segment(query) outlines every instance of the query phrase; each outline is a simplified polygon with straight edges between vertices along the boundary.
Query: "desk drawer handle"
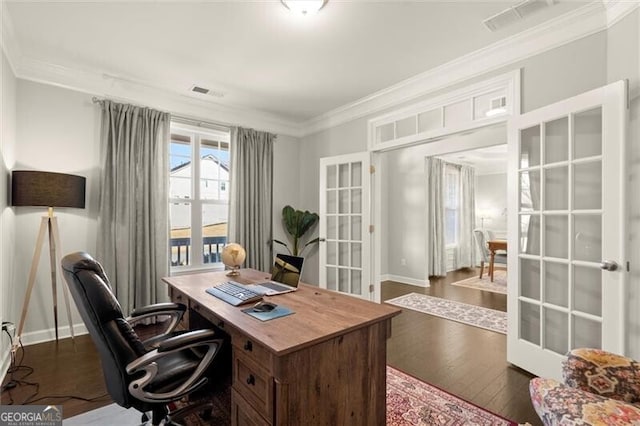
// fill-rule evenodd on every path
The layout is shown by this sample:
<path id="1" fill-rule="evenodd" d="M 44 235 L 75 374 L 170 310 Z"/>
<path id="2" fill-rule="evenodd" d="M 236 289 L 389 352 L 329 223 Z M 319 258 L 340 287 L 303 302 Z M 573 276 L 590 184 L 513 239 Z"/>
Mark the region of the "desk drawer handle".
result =
<path id="1" fill-rule="evenodd" d="M 255 385 L 255 378 L 251 373 L 246 380 L 246 381 L 248 385 Z"/>
<path id="2" fill-rule="evenodd" d="M 247 341 L 244 346 L 244 349 L 248 351 L 252 351 L 252 343 L 251 341 Z"/>

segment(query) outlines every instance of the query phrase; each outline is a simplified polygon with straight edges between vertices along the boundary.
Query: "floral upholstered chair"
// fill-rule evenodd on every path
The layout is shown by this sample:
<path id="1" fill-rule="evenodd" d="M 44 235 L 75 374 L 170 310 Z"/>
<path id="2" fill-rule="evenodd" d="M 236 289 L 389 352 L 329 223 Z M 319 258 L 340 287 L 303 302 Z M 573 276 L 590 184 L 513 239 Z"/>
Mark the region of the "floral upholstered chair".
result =
<path id="1" fill-rule="evenodd" d="M 628 358 L 597 349 L 575 349 L 569 353 L 563 365 L 564 384 L 551 379 L 537 378 L 532 379 L 529 387 L 533 405 L 537 413 L 545 425 L 640 425 L 640 363 Z"/>

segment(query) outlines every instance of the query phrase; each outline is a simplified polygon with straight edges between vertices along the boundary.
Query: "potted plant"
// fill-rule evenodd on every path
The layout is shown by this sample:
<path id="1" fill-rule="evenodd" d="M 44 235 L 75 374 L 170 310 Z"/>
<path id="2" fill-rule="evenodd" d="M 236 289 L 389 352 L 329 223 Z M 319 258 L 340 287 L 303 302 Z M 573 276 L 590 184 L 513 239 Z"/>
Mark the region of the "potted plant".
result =
<path id="1" fill-rule="evenodd" d="M 284 246 L 291 255 L 296 256 L 300 256 L 305 249 L 323 240 L 319 237 L 305 243 L 303 237 L 319 220 L 318 214 L 307 211 L 297 210 L 287 204 L 282 211 L 282 218 L 285 229 L 289 236 L 289 241 L 292 245 L 291 249 L 288 244 L 275 238 L 271 242 Z"/>

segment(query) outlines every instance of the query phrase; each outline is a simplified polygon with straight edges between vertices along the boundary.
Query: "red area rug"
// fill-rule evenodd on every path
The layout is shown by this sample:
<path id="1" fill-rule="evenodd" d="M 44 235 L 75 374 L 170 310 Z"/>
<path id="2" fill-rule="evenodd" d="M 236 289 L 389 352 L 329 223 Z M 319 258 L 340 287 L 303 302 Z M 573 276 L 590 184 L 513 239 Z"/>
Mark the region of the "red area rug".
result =
<path id="1" fill-rule="evenodd" d="M 444 425 L 448 426 L 457 425 L 502 425 L 509 426 L 518 424 L 492 413 L 436 387 L 428 384 L 387 365 L 387 426 L 430 425 Z"/>

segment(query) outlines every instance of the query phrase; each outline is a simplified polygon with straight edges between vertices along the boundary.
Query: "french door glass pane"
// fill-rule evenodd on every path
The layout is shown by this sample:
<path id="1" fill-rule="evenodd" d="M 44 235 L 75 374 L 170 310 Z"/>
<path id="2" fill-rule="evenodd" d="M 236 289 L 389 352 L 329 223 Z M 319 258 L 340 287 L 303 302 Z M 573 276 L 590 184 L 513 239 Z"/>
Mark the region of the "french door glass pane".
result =
<path id="1" fill-rule="evenodd" d="M 573 274 L 574 298 L 574 310 L 598 316 L 602 316 L 602 270 L 592 267 L 587 267 L 575 265 Z"/>
<path id="2" fill-rule="evenodd" d="M 345 188 L 350 186 L 350 173 L 349 164 L 340 164 L 338 167 L 339 172 L 338 179 L 338 184 L 340 188 Z"/>
<path id="3" fill-rule="evenodd" d="M 358 214 L 362 213 L 362 190 L 360 189 L 352 189 L 351 192 L 351 207 L 350 212 L 353 214 Z"/>
<path id="4" fill-rule="evenodd" d="M 327 198 L 327 204 L 326 208 L 328 214 L 333 214 L 337 213 L 337 191 L 333 190 L 330 190 L 326 192 Z"/>
<path id="5" fill-rule="evenodd" d="M 547 215 L 545 218 L 545 225 L 544 229 L 545 237 L 545 256 L 566 259 L 568 258 L 568 215 Z"/>
<path id="6" fill-rule="evenodd" d="M 574 115 L 574 158 L 577 159 L 602 155 L 602 108 L 590 110 Z"/>
<path id="7" fill-rule="evenodd" d="M 523 211 L 540 210 L 540 170 L 533 170 L 531 171 L 525 171 L 520 173 L 520 210 Z"/>
<path id="8" fill-rule="evenodd" d="M 340 268 L 339 270 L 338 268 L 338 287 L 339 291 L 344 292 L 350 292 L 349 277 L 349 270 L 344 268 Z"/>
<path id="9" fill-rule="evenodd" d="M 547 169 L 544 171 L 545 197 L 545 210 L 568 210 L 568 166 L 562 166 Z"/>
<path id="10" fill-rule="evenodd" d="M 352 252 L 351 259 L 351 264 L 350 266 L 357 268 L 361 268 L 362 244 L 360 243 L 351 243 L 351 248 Z"/>
<path id="11" fill-rule="evenodd" d="M 362 292 L 362 272 L 359 270 L 351 270 L 351 292 L 354 294 L 361 294 Z"/>
<path id="12" fill-rule="evenodd" d="M 343 241 L 349 239 L 349 217 L 347 216 L 341 216 L 338 218 L 339 224 L 339 232 L 338 239 Z"/>
<path id="13" fill-rule="evenodd" d="M 559 263 L 545 262 L 545 302 L 564 307 L 568 307 L 568 265 Z"/>
<path id="14" fill-rule="evenodd" d="M 326 242 L 326 261 L 328 265 L 337 265 L 337 245 L 338 243 L 334 241 L 330 241 Z"/>
<path id="15" fill-rule="evenodd" d="M 567 116 L 562 118 L 546 123 L 545 128 L 545 164 L 555 163 L 556 162 L 567 161 L 568 157 L 568 137 L 569 133 L 568 128 L 568 120 Z"/>
<path id="16" fill-rule="evenodd" d="M 598 213 L 597 215 L 574 215 L 574 259 L 583 261 L 598 262 L 603 258 L 602 253 L 602 222 L 601 217 Z"/>
<path id="17" fill-rule="evenodd" d="M 337 290 L 337 268 L 328 266 L 326 268 L 326 278 L 327 288 L 330 290 Z"/>
<path id="18" fill-rule="evenodd" d="M 337 169 L 336 165 L 330 165 L 327 167 L 326 184 L 328 189 L 333 189 L 337 188 Z"/>
<path id="19" fill-rule="evenodd" d="M 338 212 L 342 214 L 350 213 L 349 212 L 349 197 L 350 191 L 347 189 L 343 189 L 339 190 L 338 195 L 339 200 L 338 202 L 339 208 Z"/>
<path id="20" fill-rule="evenodd" d="M 520 168 L 526 168 L 540 165 L 541 154 L 540 153 L 540 126 L 538 125 L 525 129 L 521 130 L 520 151 Z"/>
<path id="21" fill-rule="evenodd" d="M 540 215 L 520 215 L 520 242 L 521 246 L 520 251 L 527 254 L 538 255 L 540 254 Z"/>
<path id="22" fill-rule="evenodd" d="M 540 343 L 540 306 L 521 301 L 520 304 L 520 338 L 529 342 L 539 345 Z"/>
<path id="23" fill-rule="evenodd" d="M 361 241 L 362 239 L 362 217 L 360 216 L 352 216 L 351 219 L 351 240 L 356 241 Z"/>
<path id="24" fill-rule="evenodd" d="M 329 215 L 326 216 L 327 232 L 326 230 L 328 240 L 336 240 L 338 236 L 337 229 L 338 229 L 337 224 L 338 220 L 337 216 Z"/>
<path id="25" fill-rule="evenodd" d="M 552 309 L 544 308 L 545 319 L 544 324 L 545 330 L 545 348 L 546 348 L 562 355 L 566 354 L 568 349 L 568 314 L 563 312 L 557 311 Z"/>
<path id="26" fill-rule="evenodd" d="M 360 162 L 353 162 L 355 163 L 351 163 L 351 186 L 354 187 L 358 187 L 362 186 L 362 163 Z"/>
<path id="27" fill-rule="evenodd" d="M 521 294 L 522 296 L 540 301 L 540 263 L 538 260 L 526 259 L 521 259 L 520 264 L 520 272 Z"/>
<path id="28" fill-rule="evenodd" d="M 583 348 L 587 347 L 592 348 L 602 348 L 601 338 L 602 334 L 601 323 L 575 315 L 573 315 L 573 344 L 572 348 Z"/>
<path id="29" fill-rule="evenodd" d="M 574 209 L 602 209 L 602 189 L 601 185 L 602 169 L 602 165 L 601 161 L 578 164 L 574 165 L 574 198 L 573 203 Z"/>

